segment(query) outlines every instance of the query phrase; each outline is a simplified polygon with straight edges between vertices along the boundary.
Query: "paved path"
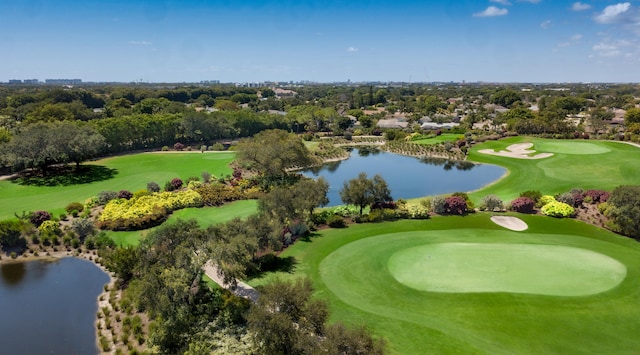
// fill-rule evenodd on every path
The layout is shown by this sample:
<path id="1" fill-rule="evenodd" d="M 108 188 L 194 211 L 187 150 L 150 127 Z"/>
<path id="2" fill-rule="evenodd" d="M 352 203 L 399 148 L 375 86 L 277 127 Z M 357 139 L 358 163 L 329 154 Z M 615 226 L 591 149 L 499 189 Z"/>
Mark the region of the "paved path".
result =
<path id="1" fill-rule="evenodd" d="M 216 283 L 222 287 L 229 290 L 236 295 L 250 300 L 254 303 L 256 303 L 258 299 L 259 295 L 258 291 L 252 287 L 236 279 L 237 285 L 235 288 L 231 288 L 227 285 L 224 284 L 223 280 L 219 275 L 217 266 L 215 265 L 210 260 L 204 265 L 203 269 L 206 275 L 210 278 Z"/>

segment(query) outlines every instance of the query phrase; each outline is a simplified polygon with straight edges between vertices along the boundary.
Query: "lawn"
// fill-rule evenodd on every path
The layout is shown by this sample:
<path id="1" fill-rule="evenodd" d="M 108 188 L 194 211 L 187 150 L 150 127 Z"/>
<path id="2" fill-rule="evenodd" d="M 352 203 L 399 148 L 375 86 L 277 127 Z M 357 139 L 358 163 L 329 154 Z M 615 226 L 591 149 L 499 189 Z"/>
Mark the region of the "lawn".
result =
<path id="1" fill-rule="evenodd" d="M 492 223 L 489 214 L 481 213 L 464 217 L 438 217 L 424 221 L 403 221 L 373 224 L 352 225 L 346 229 L 322 230 L 308 242 L 300 241 L 282 253 L 282 257 L 295 256 L 297 263 L 294 272 L 268 274 L 248 282 L 257 287 L 275 278 L 290 279 L 309 275 L 317 289 L 316 295 L 330 303 L 333 321 L 366 324 L 378 335 L 387 339 L 392 353 L 405 354 L 430 353 L 631 353 L 640 348 L 640 340 L 637 336 L 640 325 L 640 243 L 573 220 L 562 220 L 539 216 L 521 216 L 531 228 L 524 232 L 508 231 Z M 433 282 L 424 278 L 425 273 L 434 276 Z"/>
<path id="2" fill-rule="evenodd" d="M 122 190 L 129 190 L 133 192 L 146 188 L 146 184 L 151 181 L 155 181 L 162 186 L 167 181 L 175 177 L 185 179 L 191 176 L 200 177 L 203 171 L 207 171 L 216 177 L 231 174 L 231 170 L 228 165 L 235 158 L 235 153 L 229 152 L 212 152 L 210 153 L 147 153 L 135 154 L 113 157 L 91 162 L 86 164 L 100 167 L 113 173 L 113 177 L 104 180 L 65 186 L 42 186 L 22 185 L 12 181 L 0 181 L 0 219 L 11 218 L 15 212 L 19 214 L 23 211 L 45 210 L 58 214 L 64 212 L 64 207 L 71 202 L 83 202 L 88 198 L 94 196 L 100 191 L 109 190 L 117 191 Z"/>
<path id="3" fill-rule="evenodd" d="M 241 218 L 245 218 L 257 212 L 257 200 L 240 200 L 220 207 L 190 208 L 185 209 L 174 212 L 165 223 L 171 223 L 179 219 L 185 220 L 192 219 L 198 220 L 200 226 L 204 228 L 214 224 L 223 223 L 237 217 Z M 117 245 L 127 246 L 128 245 L 138 245 L 141 239 L 148 233 L 156 228 L 139 231 L 123 231 L 121 232 L 107 231 L 107 235 L 116 242 Z"/>
<path id="4" fill-rule="evenodd" d="M 573 188 L 613 190 L 617 186 L 627 184 L 640 184 L 640 165 L 638 161 L 640 149 L 631 145 L 617 142 L 599 141 L 553 140 L 524 137 L 514 137 L 496 141 L 490 141 L 473 146 L 469 155 L 469 161 L 505 166 L 510 173 L 498 182 L 470 194 L 471 198 L 478 203 L 487 194 L 496 194 L 506 202 L 518 197 L 519 193 L 528 190 L 538 190 L 544 194 L 554 194 L 568 191 Z M 539 153 L 554 153 L 551 157 L 540 159 L 520 159 L 490 155 L 479 153 L 478 150 L 487 149 L 504 150 L 510 144 L 529 142 L 534 144 L 532 149 Z"/>
<path id="5" fill-rule="evenodd" d="M 454 142 L 462 138 L 464 138 L 464 135 L 460 134 L 448 133 L 444 133 L 440 135 L 430 138 L 413 141 L 411 142 L 418 144 L 425 145 L 429 145 L 436 144 L 449 141 L 450 142 Z"/>

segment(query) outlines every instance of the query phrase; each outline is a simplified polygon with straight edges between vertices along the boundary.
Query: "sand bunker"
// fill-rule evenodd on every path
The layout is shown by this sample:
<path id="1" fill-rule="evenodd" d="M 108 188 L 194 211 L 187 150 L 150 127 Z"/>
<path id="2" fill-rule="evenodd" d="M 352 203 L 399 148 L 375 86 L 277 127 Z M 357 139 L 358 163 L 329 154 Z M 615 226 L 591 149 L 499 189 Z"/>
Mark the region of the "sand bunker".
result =
<path id="1" fill-rule="evenodd" d="M 491 149 L 487 149 L 479 150 L 480 153 L 494 155 L 502 156 L 521 159 L 540 159 L 549 157 L 553 155 L 553 153 L 541 153 L 534 155 L 529 155 L 537 152 L 534 150 L 530 150 L 534 143 L 520 143 L 518 144 L 514 144 L 507 147 L 506 150 L 500 151 L 497 152 Z"/>
<path id="2" fill-rule="evenodd" d="M 528 229 L 528 225 L 522 220 L 516 217 L 506 216 L 492 216 L 490 220 L 498 225 L 511 230 L 516 231 L 523 231 Z"/>

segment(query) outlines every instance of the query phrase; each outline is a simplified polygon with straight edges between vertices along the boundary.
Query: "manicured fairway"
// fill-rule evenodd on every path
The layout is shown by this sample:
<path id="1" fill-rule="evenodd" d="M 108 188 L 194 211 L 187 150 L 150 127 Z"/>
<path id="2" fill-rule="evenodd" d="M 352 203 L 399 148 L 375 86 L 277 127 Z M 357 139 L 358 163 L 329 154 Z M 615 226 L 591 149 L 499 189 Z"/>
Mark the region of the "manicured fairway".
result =
<path id="1" fill-rule="evenodd" d="M 538 190 L 545 194 L 554 194 L 568 191 L 573 188 L 613 190 L 617 186 L 627 184 L 640 184 L 640 148 L 620 142 L 568 140 L 552 140 L 527 137 L 514 137 L 496 141 L 490 141 L 476 145 L 470 151 L 469 160 L 503 166 L 509 170 L 509 174 L 498 182 L 470 194 L 471 198 L 478 203 L 487 194 L 496 194 L 505 201 L 511 201 L 524 191 L 531 190 Z M 554 153 L 551 157 L 535 160 L 527 160 L 483 154 L 477 151 L 484 149 L 504 150 L 510 144 L 531 142 L 536 153 Z"/>
<path id="2" fill-rule="evenodd" d="M 133 192 L 138 190 L 145 189 L 148 182 L 154 181 L 162 186 L 164 182 L 176 177 L 185 179 L 191 176 L 199 177 L 204 170 L 217 177 L 230 174 L 231 170 L 228 165 L 235 158 L 235 153 L 230 152 L 216 153 L 146 153 L 127 155 L 109 158 L 87 163 L 104 166 L 111 169 L 115 169 L 116 175 L 112 178 L 107 180 L 69 186 L 23 186 L 10 181 L 0 181 L 0 219 L 12 217 L 14 213 L 19 213 L 23 211 L 46 210 L 57 214 L 63 212 L 64 207 L 71 202 L 83 202 L 88 198 L 104 190 L 118 191 L 125 189 Z"/>
<path id="3" fill-rule="evenodd" d="M 403 354 L 446 353 L 524 354 L 587 353 L 611 354 L 632 353 L 640 349 L 640 264 L 640 243 L 576 221 L 537 216 L 519 215 L 530 227 L 524 232 L 509 231 L 492 223 L 489 214 L 480 213 L 464 217 L 438 217 L 424 221 L 402 221 L 386 223 L 353 225 L 341 230 L 324 230 L 307 242 L 298 242 L 281 255 L 296 257 L 297 265 L 293 273 L 277 273 L 250 280 L 250 285 L 259 286 L 276 277 L 287 280 L 308 275 L 317 287 L 316 296 L 329 301 L 333 320 L 366 324 L 378 335 L 387 339 L 392 353 Z M 432 290 L 434 284 L 448 289 Z"/>
<path id="4" fill-rule="evenodd" d="M 464 135 L 460 134 L 446 133 L 435 137 L 419 140 L 413 141 L 413 143 L 425 145 L 429 145 L 436 144 L 448 141 L 453 142 L 457 141 L 459 139 L 464 138 Z"/>

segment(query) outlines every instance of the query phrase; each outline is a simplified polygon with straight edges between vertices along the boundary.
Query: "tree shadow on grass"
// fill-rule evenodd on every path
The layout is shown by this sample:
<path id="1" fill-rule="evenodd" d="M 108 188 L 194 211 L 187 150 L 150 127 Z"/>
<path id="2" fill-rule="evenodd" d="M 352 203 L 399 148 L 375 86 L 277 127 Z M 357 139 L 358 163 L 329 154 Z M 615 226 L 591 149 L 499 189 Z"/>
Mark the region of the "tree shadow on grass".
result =
<path id="1" fill-rule="evenodd" d="M 255 262 L 256 267 L 248 272 L 250 278 L 258 277 L 265 273 L 270 272 L 281 272 L 292 273 L 295 269 L 297 262 L 294 257 L 290 256 L 284 257 L 280 257 L 274 254 L 269 253 L 259 257 Z"/>
<path id="2" fill-rule="evenodd" d="M 117 170 L 103 166 L 97 165 L 81 165 L 77 167 L 71 166 L 64 166 L 50 167 L 46 172 L 36 171 L 23 172 L 17 177 L 11 180 L 12 182 L 20 185 L 33 186 L 67 186 L 84 184 L 111 179 L 117 174 Z"/>

